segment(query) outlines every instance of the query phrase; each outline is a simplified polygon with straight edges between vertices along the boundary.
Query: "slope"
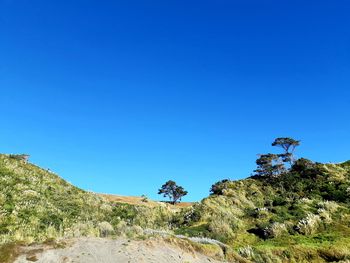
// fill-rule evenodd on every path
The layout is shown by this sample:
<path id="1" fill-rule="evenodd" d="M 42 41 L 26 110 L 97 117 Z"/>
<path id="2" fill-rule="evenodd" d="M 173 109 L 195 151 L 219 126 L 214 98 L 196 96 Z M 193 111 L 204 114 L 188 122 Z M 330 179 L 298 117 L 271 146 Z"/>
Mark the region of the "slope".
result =
<path id="1" fill-rule="evenodd" d="M 305 159 L 298 159 L 289 171 L 276 178 L 252 177 L 243 180 L 235 181 L 223 180 L 215 185 L 216 193 L 203 200 L 200 204 L 196 205 L 189 216 L 191 220 L 185 225 L 176 230 L 177 233 L 218 239 L 236 249 L 240 255 L 254 262 L 329 262 L 345 260 L 350 260 L 350 169 L 349 162 L 341 164 L 327 164 L 315 163 Z"/>

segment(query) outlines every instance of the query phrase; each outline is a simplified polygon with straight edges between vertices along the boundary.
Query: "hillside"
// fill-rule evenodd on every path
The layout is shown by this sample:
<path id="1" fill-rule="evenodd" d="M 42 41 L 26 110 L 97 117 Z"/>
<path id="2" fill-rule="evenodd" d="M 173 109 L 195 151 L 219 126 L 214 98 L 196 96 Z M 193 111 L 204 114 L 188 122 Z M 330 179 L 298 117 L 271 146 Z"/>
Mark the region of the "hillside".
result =
<path id="1" fill-rule="evenodd" d="M 99 236 L 104 230 L 103 228 L 112 229 L 125 228 L 137 225 L 144 227 L 163 229 L 168 228 L 168 219 L 178 213 L 180 209 L 172 209 L 170 204 L 148 201 L 153 204 L 149 207 L 148 202 L 131 204 L 122 199 L 116 200 L 109 195 L 101 195 L 85 191 L 70 184 L 55 174 L 18 158 L 14 156 L 1 154 L 0 159 L 0 203 L 1 207 L 0 228 L 0 243 L 5 243 L 11 241 L 23 241 L 27 242 L 44 241 L 49 238 L 87 236 Z"/>
<path id="2" fill-rule="evenodd" d="M 10 155 L 0 154 L 0 262 L 12 262 L 19 251 L 24 250 L 19 246 L 33 244 L 39 242 L 50 243 L 54 240 L 68 240 L 83 237 L 97 237 L 130 238 L 137 239 L 157 235 L 161 237 L 166 233 L 167 237 L 164 237 L 164 242 L 170 242 L 171 236 L 172 222 L 180 222 L 183 217 L 182 205 L 178 207 L 165 203 L 148 200 L 142 201 L 142 198 L 122 197 L 118 196 L 97 194 L 85 191 L 70 184 L 55 174 L 23 160 L 20 155 Z M 197 244 L 193 247 L 200 250 L 209 246 Z M 189 243 L 185 247 L 190 247 L 194 246 Z"/>
<path id="3" fill-rule="evenodd" d="M 110 202 L 121 203 L 135 205 L 144 205 L 148 206 L 153 207 L 161 205 L 165 205 L 168 203 L 164 202 L 154 201 L 147 198 L 148 197 L 130 196 L 125 196 L 110 194 L 103 194 L 99 193 L 96 195 L 100 196 Z M 180 203 L 176 203 L 175 205 L 167 206 L 175 209 L 179 208 L 184 207 L 189 207 L 193 205 L 193 203 L 189 202 L 182 202 Z"/>
<path id="4" fill-rule="evenodd" d="M 276 178 L 253 177 L 237 181 L 231 181 L 225 180 L 216 184 L 217 194 L 211 195 L 195 206 L 190 223 L 185 227 L 178 229 L 178 233 L 203 236 L 217 239 L 230 245 L 242 256 L 254 262 L 278 262 L 282 261 L 301 262 L 336 262 L 350 259 L 350 163 L 336 164 L 328 164 L 314 163 L 305 159 L 299 159 L 288 172 Z"/>
<path id="5" fill-rule="evenodd" d="M 79 225 L 86 223 L 86 231 L 96 231 L 88 226 L 104 219 L 106 211 L 108 211 L 112 208 L 105 204 L 104 200 L 96 195 L 82 190 L 68 183 L 55 174 L 29 163 L 19 160 L 14 156 L 0 155 L 0 202 L 1 206 L 0 229 L 1 238 L 0 242 L 15 240 L 30 242 L 37 240 L 44 240 L 48 238 L 60 236 L 75 236 L 79 230 Z"/>
<path id="6" fill-rule="evenodd" d="M 198 203 L 177 206 L 136 197 L 125 197 L 96 194 L 82 190 L 66 182 L 57 175 L 12 156 L 0 154 L 0 242 L 4 245 L 0 249 L 0 262 L 5 262 L 8 249 L 13 242 L 28 244 L 35 242 L 52 242 L 49 240 L 66 240 L 83 237 L 103 237 L 141 239 L 149 239 L 158 236 L 164 242 L 174 242 L 201 252 L 217 259 L 232 262 L 338 262 L 350 260 L 350 162 L 339 164 L 322 164 L 303 159 L 297 160 L 289 170 L 277 177 L 254 176 L 243 180 L 235 181 L 224 180 L 215 184 L 211 195 Z M 180 244 L 176 239 L 183 239 Z"/>

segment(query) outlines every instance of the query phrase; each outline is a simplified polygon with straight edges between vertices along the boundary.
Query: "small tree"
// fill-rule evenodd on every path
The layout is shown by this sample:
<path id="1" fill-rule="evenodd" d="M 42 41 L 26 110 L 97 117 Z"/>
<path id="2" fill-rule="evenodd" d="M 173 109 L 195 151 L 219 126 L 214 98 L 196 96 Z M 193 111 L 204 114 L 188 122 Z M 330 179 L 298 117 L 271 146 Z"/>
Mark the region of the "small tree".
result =
<path id="1" fill-rule="evenodd" d="M 172 204 L 176 204 L 177 201 L 181 201 L 181 198 L 186 195 L 187 195 L 188 192 L 184 190 L 184 188 L 180 186 L 177 185 L 175 181 L 170 180 L 168 181 L 162 185 L 161 189 L 159 189 L 158 194 L 163 194 L 164 197 L 169 197 L 170 200 Z"/>
<path id="2" fill-rule="evenodd" d="M 284 137 L 279 137 L 281 138 L 276 138 L 274 142 L 273 141 L 272 146 L 275 146 L 283 148 L 285 152 L 281 156 L 284 162 L 289 162 L 292 166 L 292 164 L 294 161 L 294 159 L 293 154 L 296 147 L 300 145 L 300 141 L 296 140 L 292 138 Z"/>
<path id="3" fill-rule="evenodd" d="M 256 163 L 258 167 L 254 172 L 255 172 L 257 176 L 266 177 L 277 177 L 283 173 L 284 171 L 285 173 L 285 168 L 281 159 L 281 156 L 277 154 L 273 154 L 269 153 L 270 154 L 263 154 L 259 155 L 259 157 L 256 161 Z"/>

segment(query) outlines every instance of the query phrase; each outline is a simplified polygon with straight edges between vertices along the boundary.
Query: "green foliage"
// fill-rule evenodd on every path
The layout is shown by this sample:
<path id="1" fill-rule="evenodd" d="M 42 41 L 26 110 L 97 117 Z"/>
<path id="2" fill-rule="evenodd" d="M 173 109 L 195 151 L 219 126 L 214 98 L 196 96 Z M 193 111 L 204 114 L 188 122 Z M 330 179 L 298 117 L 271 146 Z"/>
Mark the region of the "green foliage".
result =
<path id="1" fill-rule="evenodd" d="M 258 155 L 260 157 L 256 160 L 257 168 L 254 172 L 256 176 L 260 177 L 273 178 L 277 177 L 285 173 L 287 170 L 285 163 L 293 164 L 294 160 L 293 154 L 294 150 L 300 143 L 300 141 L 295 140 L 291 138 L 276 138 L 272 145 L 272 146 L 276 146 L 280 147 L 284 149 L 284 153 L 278 154 L 273 154 L 271 153 Z"/>
<path id="2" fill-rule="evenodd" d="M 29 243 L 36 241 L 43 241 L 49 238 L 65 237 L 110 235 L 114 231 L 110 230 L 116 227 L 122 220 L 130 226 L 137 225 L 147 228 L 158 228 L 167 229 L 171 227 L 171 222 L 177 214 L 166 207 L 153 208 L 144 206 L 136 206 L 125 204 L 112 204 L 95 194 L 84 191 L 68 183 L 53 173 L 28 163 L 24 162 L 16 157 L 4 155 L 0 155 L 0 244 L 15 241 L 22 241 Z"/>
<path id="3" fill-rule="evenodd" d="M 281 190 L 284 194 L 289 196 L 294 195 L 295 198 L 303 198 L 303 197 L 320 199 L 331 200 L 344 203 L 349 201 L 349 195 L 347 191 L 350 186 L 349 176 L 349 172 L 343 169 L 339 166 L 335 168 L 331 165 L 327 165 L 319 163 L 315 163 L 309 160 L 303 158 L 296 161 L 293 165 L 289 173 L 284 174 L 281 178 L 276 178 L 270 182 L 273 186 Z M 342 176 L 341 180 L 338 179 Z"/>
<path id="4" fill-rule="evenodd" d="M 210 237 L 211 235 L 210 233 L 208 224 L 204 223 L 205 224 L 201 224 L 188 227 L 184 227 L 176 229 L 175 232 L 176 234 L 188 236 L 193 237 Z"/>
<path id="5" fill-rule="evenodd" d="M 254 172 L 256 173 L 256 176 L 270 178 L 277 177 L 283 173 L 285 172 L 285 168 L 281 159 L 281 156 L 277 154 L 273 154 L 269 153 L 270 154 L 264 154 L 260 155 L 258 159 L 256 160 L 257 168 Z"/>
<path id="6" fill-rule="evenodd" d="M 346 168 L 350 168 L 350 160 L 345 162 L 344 162 L 340 164 L 341 167 Z"/>
<path id="7" fill-rule="evenodd" d="M 174 208 L 170 209 L 167 204 L 160 204 L 155 206 L 145 205 L 134 205 L 108 202 L 96 194 L 84 191 L 68 183 L 53 173 L 18 159 L 4 155 L 0 155 L 0 244 L 15 241 L 22 241 L 29 243 L 36 241 L 44 241 L 50 238 L 66 238 L 84 236 L 99 236 L 122 235 L 133 237 L 144 234 L 142 229 L 160 229 L 169 230 L 184 226 L 188 222 L 199 215 L 187 208 L 181 209 Z"/>
<path id="8" fill-rule="evenodd" d="M 216 195 L 220 195 L 224 194 L 224 190 L 227 189 L 227 185 L 226 183 L 230 181 L 228 179 L 224 179 L 222 180 L 217 182 L 211 186 L 210 193 Z"/>
<path id="9" fill-rule="evenodd" d="M 161 194 L 165 197 L 169 197 L 170 201 L 171 199 L 172 204 L 174 204 L 178 201 L 181 201 L 181 198 L 186 195 L 187 195 L 188 192 L 184 190 L 185 189 L 181 186 L 178 186 L 175 181 L 170 180 L 163 184 L 162 186 L 159 190 L 158 194 Z"/>
<path id="10" fill-rule="evenodd" d="M 296 160 L 289 170 L 276 177 L 254 177 L 237 181 L 223 180 L 213 184 L 210 196 L 190 207 L 180 208 L 163 203 L 152 206 L 150 201 L 140 205 L 110 203 L 93 193 L 87 192 L 73 186 L 54 174 L 36 166 L 5 155 L 0 155 L 0 244 L 9 244 L 13 241 L 23 241 L 27 243 L 61 237 L 98 236 L 124 235 L 131 238 L 143 235 L 143 229 L 157 229 L 160 233 L 164 230 L 191 237 L 199 237 L 216 239 L 227 244 L 229 248 L 236 251 L 230 255 L 241 262 L 325 262 L 350 260 L 350 162 L 339 164 L 323 164 L 304 159 Z M 14 245 L 0 247 L 0 254 L 3 258 L 16 252 Z"/>
<path id="11" fill-rule="evenodd" d="M 93 225 L 97 225 L 99 221 L 105 219 L 109 215 L 105 210 L 109 205 L 105 203 L 102 199 L 94 194 L 86 192 L 69 184 L 56 175 L 29 163 L 22 162 L 22 160 L 12 156 L 0 155 L 0 192 L 1 200 L 4 204 L 0 209 L 0 233 L 2 233 L 0 242 L 15 241 L 17 240 L 29 242 L 36 240 L 46 240 L 48 228 L 52 236 L 69 236 L 73 226 L 78 223 L 90 221 Z"/>
<path id="12" fill-rule="evenodd" d="M 286 154 L 288 153 L 292 153 L 296 147 L 300 145 L 300 141 L 296 140 L 292 138 L 284 137 L 279 137 L 281 138 L 276 138 L 272 144 L 272 146 L 275 146 L 283 148 Z"/>
<path id="13" fill-rule="evenodd" d="M 331 260 L 347 260 L 350 249 L 348 238 L 350 227 L 348 223 L 350 219 L 350 170 L 348 164 L 327 164 L 315 163 L 306 159 L 299 159 L 294 162 L 290 170 L 277 177 L 253 177 L 248 179 L 236 181 L 224 180 L 213 185 L 215 194 L 203 200 L 196 209 L 201 216 L 182 229 L 180 233 L 186 233 L 194 235 L 215 238 L 238 247 L 241 256 L 254 262 L 325 262 Z M 337 249 L 335 244 L 339 244 L 342 249 Z M 234 217 L 235 223 L 231 224 Z"/>

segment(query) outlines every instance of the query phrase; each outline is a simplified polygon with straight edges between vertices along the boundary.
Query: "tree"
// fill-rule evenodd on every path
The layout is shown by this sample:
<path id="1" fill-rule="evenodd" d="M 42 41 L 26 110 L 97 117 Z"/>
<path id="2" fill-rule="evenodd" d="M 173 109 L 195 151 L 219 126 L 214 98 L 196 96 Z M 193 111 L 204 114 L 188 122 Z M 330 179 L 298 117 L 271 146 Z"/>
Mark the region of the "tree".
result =
<path id="1" fill-rule="evenodd" d="M 177 201 L 181 201 L 181 198 L 186 195 L 187 195 L 188 192 L 184 190 L 184 188 L 180 186 L 177 185 L 175 181 L 170 180 L 168 181 L 162 185 L 161 189 L 159 189 L 158 194 L 163 194 L 164 197 L 169 197 L 170 200 L 172 204 L 176 204 Z"/>
<path id="2" fill-rule="evenodd" d="M 271 177 L 269 178 L 276 177 L 277 177 L 286 171 L 282 161 L 281 156 L 278 154 L 267 153 L 269 154 L 263 154 L 259 155 L 259 157 L 256 161 L 256 163 L 258 167 L 254 172 L 255 172 L 257 176 L 266 177 Z"/>
<path id="3" fill-rule="evenodd" d="M 292 138 L 286 137 L 279 137 L 281 138 L 276 138 L 272 144 L 272 146 L 275 146 L 283 148 L 285 152 L 281 156 L 284 162 L 289 162 L 292 166 L 292 164 L 294 161 L 294 159 L 293 154 L 296 147 L 300 145 L 300 141 Z"/>

